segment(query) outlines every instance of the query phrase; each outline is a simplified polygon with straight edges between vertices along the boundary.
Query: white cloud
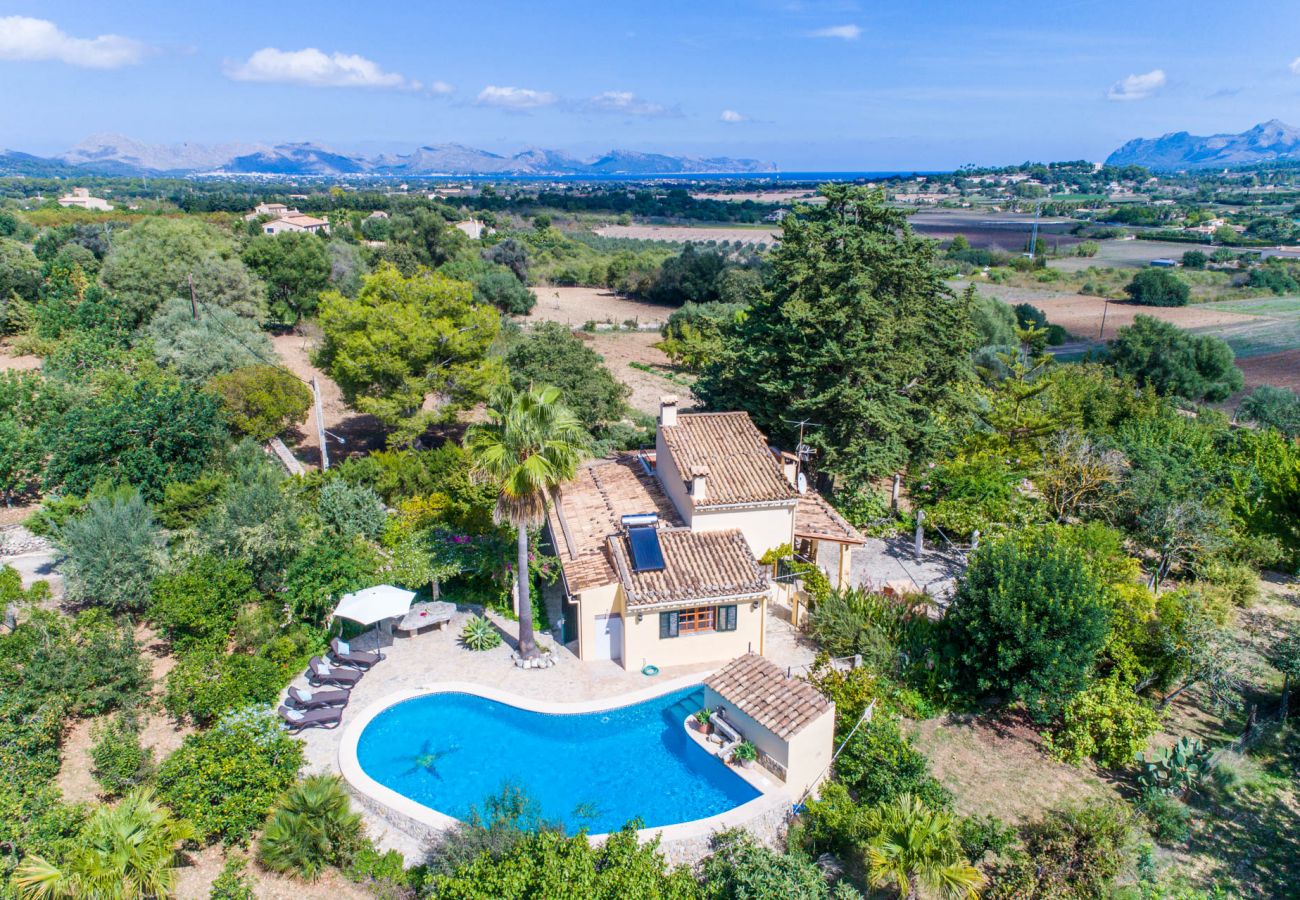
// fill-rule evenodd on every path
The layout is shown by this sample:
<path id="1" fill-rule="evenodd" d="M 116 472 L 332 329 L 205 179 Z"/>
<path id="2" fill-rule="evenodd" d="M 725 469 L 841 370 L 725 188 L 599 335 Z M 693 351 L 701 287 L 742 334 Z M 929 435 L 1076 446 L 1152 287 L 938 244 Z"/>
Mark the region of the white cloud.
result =
<path id="1" fill-rule="evenodd" d="M 648 101 L 629 91 L 606 91 L 591 97 L 580 106 L 583 111 L 649 117 L 677 116 L 681 114 L 679 109 Z"/>
<path id="2" fill-rule="evenodd" d="M 749 121 L 749 117 L 744 115 L 737 111 L 730 109 L 724 109 L 720 115 L 720 121 L 727 123 L 741 123 Z"/>
<path id="3" fill-rule="evenodd" d="M 51 21 L 21 16 L 0 17 L 0 59 L 16 61 L 60 61 L 71 65 L 101 69 L 111 69 L 139 63 L 153 50 L 147 44 L 118 35 L 107 34 L 88 39 L 73 37 L 65 33 Z"/>
<path id="4" fill-rule="evenodd" d="M 1289 69 L 1293 74 L 1300 75 L 1300 57 L 1296 57 L 1289 65 Z"/>
<path id="5" fill-rule="evenodd" d="M 400 74 L 386 71 L 376 63 L 359 55 L 336 52 L 329 55 L 314 47 L 287 52 L 269 46 L 253 53 L 246 61 L 226 63 L 225 71 L 228 77 L 240 81 L 294 84 L 315 87 L 344 87 L 406 89 L 416 90 L 421 87 L 419 82 L 409 80 Z"/>
<path id="6" fill-rule="evenodd" d="M 1132 74 L 1112 85 L 1107 92 L 1107 99 L 1114 101 L 1131 101 L 1144 99 L 1149 97 L 1164 87 L 1167 81 L 1165 72 L 1161 69 L 1156 69 L 1144 74 Z"/>
<path id="7" fill-rule="evenodd" d="M 809 33 L 809 37 L 824 38 L 831 38 L 845 40 L 857 40 L 863 32 L 859 25 L 851 24 L 843 25 L 831 26 L 815 30 Z"/>
<path id="8" fill-rule="evenodd" d="M 446 82 L 438 80 L 431 83 L 428 87 L 430 93 L 438 95 L 446 95 L 454 92 L 454 87 Z"/>
<path id="9" fill-rule="evenodd" d="M 518 111 L 553 105 L 558 99 L 553 93 L 517 87 L 488 85 L 478 95 L 476 101 L 478 105 L 491 106 Z"/>

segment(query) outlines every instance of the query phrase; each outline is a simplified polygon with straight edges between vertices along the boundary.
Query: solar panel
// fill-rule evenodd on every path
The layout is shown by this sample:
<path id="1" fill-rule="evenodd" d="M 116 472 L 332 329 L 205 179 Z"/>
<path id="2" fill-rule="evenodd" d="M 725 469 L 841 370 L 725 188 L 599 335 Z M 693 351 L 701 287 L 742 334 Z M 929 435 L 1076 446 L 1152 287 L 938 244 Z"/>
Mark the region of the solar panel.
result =
<path id="1" fill-rule="evenodd" d="M 666 567 L 656 527 L 651 526 L 629 527 L 628 534 L 632 557 L 633 572 L 660 571 Z"/>

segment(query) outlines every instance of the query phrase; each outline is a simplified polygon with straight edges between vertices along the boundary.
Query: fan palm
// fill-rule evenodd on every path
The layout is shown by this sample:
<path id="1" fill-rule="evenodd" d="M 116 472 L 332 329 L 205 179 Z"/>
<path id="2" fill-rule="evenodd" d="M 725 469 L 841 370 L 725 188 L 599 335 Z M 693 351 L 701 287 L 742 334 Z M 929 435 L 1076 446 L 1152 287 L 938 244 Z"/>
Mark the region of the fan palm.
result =
<path id="1" fill-rule="evenodd" d="M 346 863 L 354 852 L 360 836 L 361 818 L 350 810 L 348 796 L 338 776 L 312 775 L 289 789 L 269 819 L 259 846 L 259 858 L 266 867 L 275 871 L 291 873 L 307 880 L 318 878 L 328 866 Z"/>
<path id="2" fill-rule="evenodd" d="M 892 802 L 877 808 L 874 834 L 866 848 L 870 882 L 874 887 L 895 886 L 904 898 L 913 896 L 920 886 L 944 898 L 975 898 L 984 880 L 983 874 L 963 857 L 959 841 L 956 821 L 949 813 L 928 809 L 920 799 L 907 793 Z"/>
<path id="3" fill-rule="evenodd" d="M 562 483 L 572 479 L 590 439 L 577 417 L 560 402 L 560 390 L 546 386 L 520 391 L 505 389 L 495 394 L 488 410 L 489 422 L 470 427 L 465 439 L 474 475 L 497 486 L 499 493 L 493 518 L 500 524 L 507 523 L 517 529 L 518 579 L 519 655 L 524 658 L 535 657 L 538 653 L 534 635 L 529 586 L 529 529 L 539 527 L 545 519 L 546 501 Z"/>
<path id="4" fill-rule="evenodd" d="M 114 807 L 99 807 L 89 819 L 79 839 L 79 846 L 61 868 L 38 856 L 27 857 L 14 873 L 14 881 L 23 900 L 58 900 L 93 897 L 99 900 L 147 900 L 170 896 L 175 882 L 175 865 L 178 845 L 195 835 L 188 823 L 173 819 L 170 811 L 155 801 L 150 791 L 142 789 L 130 793 Z"/>

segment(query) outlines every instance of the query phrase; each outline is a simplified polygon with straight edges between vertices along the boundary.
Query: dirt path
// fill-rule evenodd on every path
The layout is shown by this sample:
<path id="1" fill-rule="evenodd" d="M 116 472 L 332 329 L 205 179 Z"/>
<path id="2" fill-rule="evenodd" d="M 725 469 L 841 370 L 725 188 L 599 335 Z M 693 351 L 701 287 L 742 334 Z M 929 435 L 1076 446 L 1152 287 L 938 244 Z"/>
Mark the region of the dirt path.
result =
<path id="1" fill-rule="evenodd" d="M 287 334 L 273 337 L 274 347 L 284 366 L 304 381 L 309 381 L 314 377 L 319 380 L 326 431 L 344 441 L 331 440 L 328 450 L 332 461 L 382 448 L 385 441 L 383 426 L 372 416 L 362 414 L 348 406 L 339 387 L 310 361 L 310 355 L 317 345 L 310 335 Z M 310 410 L 298 425 L 282 436 L 303 465 L 319 468 L 320 463 L 319 443 L 314 410 Z"/>
<path id="2" fill-rule="evenodd" d="M 675 375 L 684 380 L 685 376 L 679 375 L 664 352 L 655 346 L 661 339 L 657 332 L 599 332 L 592 334 L 580 332 L 579 336 L 604 357 L 606 366 L 617 379 L 633 388 L 627 403 L 635 410 L 650 415 L 658 415 L 660 397 L 669 394 L 678 395 L 683 405 L 694 405 L 696 401 L 688 387 L 670 377 Z M 652 371 L 634 367 L 633 363 L 651 367 Z"/>
<path id="3" fill-rule="evenodd" d="M 1300 349 L 1237 359 L 1237 364 L 1243 373 L 1247 391 L 1262 385 L 1272 385 L 1300 392 Z"/>
<path id="4" fill-rule="evenodd" d="M 257 900 L 373 900 L 375 894 L 352 882 L 335 870 L 330 870 L 316 882 L 307 882 L 274 874 L 261 870 L 255 861 L 250 861 L 245 872 L 253 886 Z M 174 897 L 178 900 L 207 900 L 212 883 L 221 873 L 226 859 L 219 845 L 188 855 L 189 864 L 179 869 Z"/>
<path id="5" fill-rule="evenodd" d="M 41 357 L 17 354 L 4 344 L 0 344 L 0 371 L 9 370 L 23 371 L 40 369 L 42 362 Z"/>

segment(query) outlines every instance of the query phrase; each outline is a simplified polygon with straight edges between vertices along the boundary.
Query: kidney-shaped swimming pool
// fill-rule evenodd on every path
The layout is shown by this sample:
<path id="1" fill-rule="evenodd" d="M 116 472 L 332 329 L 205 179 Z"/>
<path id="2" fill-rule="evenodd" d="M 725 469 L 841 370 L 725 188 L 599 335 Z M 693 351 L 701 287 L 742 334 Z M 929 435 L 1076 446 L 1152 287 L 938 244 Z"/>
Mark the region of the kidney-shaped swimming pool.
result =
<path id="1" fill-rule="evenodd" d="M 534 712 L 467 693 L 435 693 L 400 702 L 378 713 L 364 728 L 357 742 L 357 759 L 361 769 L 374 781 L 430 809 L 461 819 L 507 785 L 520 788 L 537 803 L 543 819 L 562 822 L 571 832 L 584 827 L 592 833 L 610 832 L 639 817 L 646 827 L 666 826 L 717 815 L 759 797 L 761 793 L 693 741 L 682 727 L 683 720 L 703 705 L 703 688 L 697 685 L 629 706 L 589 713 L 558 714 Z"/>

